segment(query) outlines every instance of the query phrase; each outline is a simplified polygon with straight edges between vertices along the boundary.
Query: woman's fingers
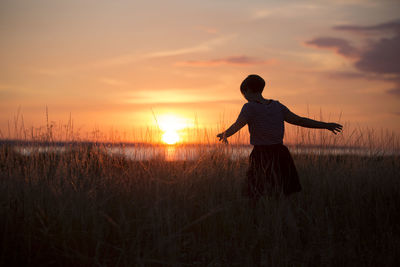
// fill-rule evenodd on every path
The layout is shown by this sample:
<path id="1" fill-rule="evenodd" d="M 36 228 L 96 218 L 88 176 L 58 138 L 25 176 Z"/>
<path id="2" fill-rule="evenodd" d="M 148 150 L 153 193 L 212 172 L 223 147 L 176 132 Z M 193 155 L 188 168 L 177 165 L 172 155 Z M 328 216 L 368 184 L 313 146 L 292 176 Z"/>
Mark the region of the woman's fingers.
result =
<path id="1" fill-rule="evenodd" d="M 336 134 L 342 131 L 343 127 L 342 125 L 335 123 L 330 123 L 328 129 L 334 133 L 335 134 Z"/>
<path id="2" fill-rule="evenodd" d="M 218 140 L 221 141 L 226 144 L 228 144 L 227 138 L 226 138 L 224 133 L 221 133 L 216 136 L 220 139 Z"/>
<path id="3" fill-rule="evenodd" d="M 338 124 L 337 123 L 335 129 L 337 132 L 341 132 L 343 127 L 342 125 Z"/>

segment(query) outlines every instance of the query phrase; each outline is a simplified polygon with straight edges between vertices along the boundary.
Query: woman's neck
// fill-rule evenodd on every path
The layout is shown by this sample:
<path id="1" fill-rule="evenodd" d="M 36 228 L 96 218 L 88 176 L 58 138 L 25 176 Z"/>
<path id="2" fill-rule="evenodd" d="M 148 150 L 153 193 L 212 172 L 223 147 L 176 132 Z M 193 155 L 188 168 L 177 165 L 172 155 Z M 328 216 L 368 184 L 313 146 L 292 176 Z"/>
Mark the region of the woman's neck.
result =
<path id="1" fill-rule="evenodd" d="M 269 103 L 270 101 L 270 100 L 263 98 L 261 94 L 259 95 L 252 95 L 248 97 L 248 101 L 252 102 L 251 101 L 262 103 Z"/>

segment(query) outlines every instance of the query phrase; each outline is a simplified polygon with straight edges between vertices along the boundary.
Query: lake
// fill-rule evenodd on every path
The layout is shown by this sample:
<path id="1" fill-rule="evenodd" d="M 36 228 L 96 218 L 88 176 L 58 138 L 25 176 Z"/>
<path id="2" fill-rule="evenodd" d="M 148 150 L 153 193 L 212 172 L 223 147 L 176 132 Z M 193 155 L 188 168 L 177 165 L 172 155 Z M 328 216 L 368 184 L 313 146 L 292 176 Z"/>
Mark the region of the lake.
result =
<path id="1" fill-rule="evenodd" d="M 104 143 L 100 144 L 84 143 L 73 143 L 37 144 L 28 143 L 24 144 L 12 144 L 14 150 L 23 155 L 30 155 L 38 153 L 46 153 L 50 152 L 57 153 L 62 153 L 79 148 L 81 144 L 91 146 L 95 145 L 101 151 L 110 155 L 121 155 L 131 160 L 138 161 L 155 159 L 159 159 L 169 161 L 177 161 L 186 160 L 191 161 L 196 160 L 205 155 L 212 153 L 223 153 L 229 156 L 233 160 L 247 158 L 251 152 L 253 147 L 249 145 L 200 145 L 156 146 L 140 144 L 116 144 Z M 307 146 L 293 146 L 287 145 L 292 154 L 338 155 L 378 156 L 400 156 L 400 151 L 395 149 L 373 149 L 361 147 L 329 147 Z"/>

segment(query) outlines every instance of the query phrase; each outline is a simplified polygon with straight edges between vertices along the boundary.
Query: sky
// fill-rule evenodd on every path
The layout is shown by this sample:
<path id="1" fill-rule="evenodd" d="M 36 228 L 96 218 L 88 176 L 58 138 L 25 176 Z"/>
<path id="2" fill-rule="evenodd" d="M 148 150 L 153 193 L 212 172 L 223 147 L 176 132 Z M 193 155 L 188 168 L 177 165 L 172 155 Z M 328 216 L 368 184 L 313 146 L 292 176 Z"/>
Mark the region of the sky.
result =
<path id="1" fill-rule="evenodd" d="M 165 1 L 43 0 L 1 0 L 0 8 L 0 138 L 8 138 L 18 113 L 23 115 L 24 127 L 40 127 L 46 124 L 46 117 L 52 123 L 61 125 L 73 119 L 75 127 L 88 130 L 92 129 L 128 131 L 155 124 L 158 118 L 170 115 L 202 128 L 221 127 L 234 121 L 245 101 L 239 90 L 240 82 L 250 74 L 258 74 L 266 80 L 265 98 L 278 100 L 298 115 L 324 119 L 377 130 L 384 129 L 400 133 L 400 2 L 387 0 L 272 1 L 240 0 Z"/>

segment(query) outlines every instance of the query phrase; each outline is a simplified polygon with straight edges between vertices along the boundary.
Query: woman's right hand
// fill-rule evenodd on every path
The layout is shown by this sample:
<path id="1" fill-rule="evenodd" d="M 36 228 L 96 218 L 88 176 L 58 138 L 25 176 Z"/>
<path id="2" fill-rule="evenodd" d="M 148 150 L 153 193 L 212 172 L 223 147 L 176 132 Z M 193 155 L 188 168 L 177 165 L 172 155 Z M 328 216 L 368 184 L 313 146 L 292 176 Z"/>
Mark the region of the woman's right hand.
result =
<path id="1" fill-rule="evenodd" d="M 216 136 L 220 139 L 218 140 L 221 141 L 226 144 L 228 144 L 228 140 L 227 140 L 225 132 L 221 133 L 220 133 Z"/>

